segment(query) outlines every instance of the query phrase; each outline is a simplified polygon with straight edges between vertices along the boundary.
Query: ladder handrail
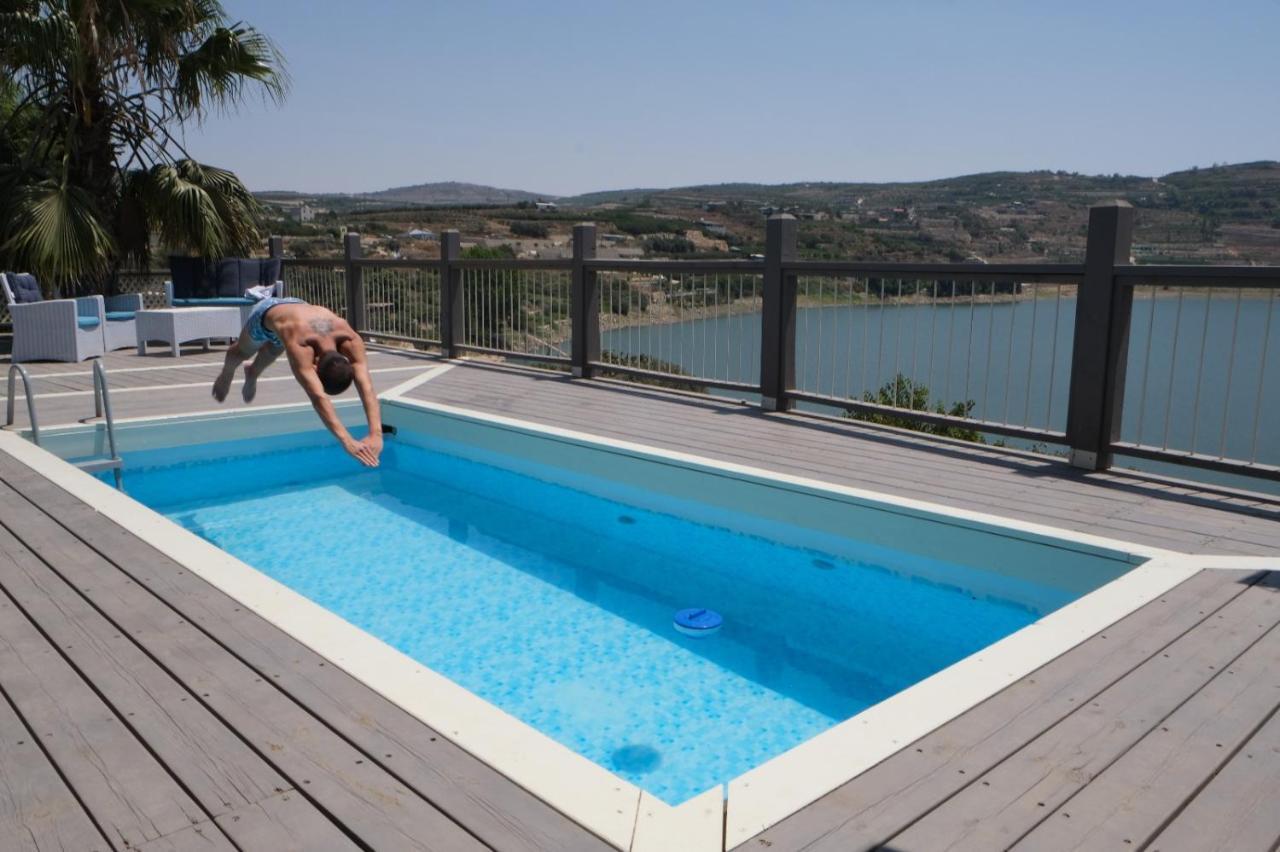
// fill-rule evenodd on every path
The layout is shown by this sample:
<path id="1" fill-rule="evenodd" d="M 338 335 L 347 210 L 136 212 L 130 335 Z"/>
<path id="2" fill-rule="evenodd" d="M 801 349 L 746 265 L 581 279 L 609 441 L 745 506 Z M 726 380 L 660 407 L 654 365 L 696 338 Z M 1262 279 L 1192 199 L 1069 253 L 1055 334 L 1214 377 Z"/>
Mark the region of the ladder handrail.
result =
<path id="1" fill-rule="evenodd" d="M 101 361 L 95 361 L 93 365 L 93 373 L 95 408 L 97 416 L 105 416 L 109 450 L 111 460 L 119 461 L 114 434 L 114 425 L 105 370 Z M 122 476 L 118 465 L 112 469 L 117 489 L 122 489 Z"/>
<path id="2" fill-rule="evenodd" d="M 15 420 L 15 378 L 19 375 L 22 379 L 28 410 L 32 441 L 39 445 L 39 428 L 29 372 L 20 364 L 11 364 L 8 372 L 7 385 L 7 408 L 6 427 L 13 425 Z"/>

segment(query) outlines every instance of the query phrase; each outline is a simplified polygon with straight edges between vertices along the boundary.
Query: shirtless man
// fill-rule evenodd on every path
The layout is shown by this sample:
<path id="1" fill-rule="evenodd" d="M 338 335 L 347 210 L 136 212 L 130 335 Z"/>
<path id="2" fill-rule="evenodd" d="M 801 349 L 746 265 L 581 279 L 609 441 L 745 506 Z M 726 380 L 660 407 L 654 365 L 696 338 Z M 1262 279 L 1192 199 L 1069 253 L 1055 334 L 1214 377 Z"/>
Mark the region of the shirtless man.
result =
<path id="1" fill-rule="evenodd" d="M 307 394 L 319 417 L 348 453 L 368 467 L 377 467 L 383 444 L 379 404 L 371 381 L 364 342 L 348 323 L 323 307 L 313 306 L 297 298 L 266 298 L 256 305 L 238 339 L 227 351 L 223 369 L 213 385 L 212 394 L 219 403 L 227 398 L 238 366 L 253 357 L 253 362 L 245 366 L 242 396 L 247 403 L 255 398 L 258 378 L 282 352 L 286 353 L 295 378 Z M 341 422 L 329 398 L 345 391 L 354 382 L 362 402 L 369 427 L 368 436 L 359 441 L 355 440 Z"/>

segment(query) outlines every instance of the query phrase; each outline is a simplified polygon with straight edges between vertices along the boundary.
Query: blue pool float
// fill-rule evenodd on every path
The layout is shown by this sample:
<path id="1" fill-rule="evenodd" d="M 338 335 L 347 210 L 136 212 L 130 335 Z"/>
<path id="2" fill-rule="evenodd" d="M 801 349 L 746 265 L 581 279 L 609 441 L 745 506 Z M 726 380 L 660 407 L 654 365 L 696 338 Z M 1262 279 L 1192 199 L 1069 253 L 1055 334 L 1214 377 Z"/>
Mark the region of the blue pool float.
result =
<path id="1" fill-rule="evenodd" d="M 719 613 L 705 608 L 686 608 L 677 612 L 674 619 L 674 628 L 682 634 L 699 638 L 709 636 L 719 631 L 723 624 L 723 618 Z"/>

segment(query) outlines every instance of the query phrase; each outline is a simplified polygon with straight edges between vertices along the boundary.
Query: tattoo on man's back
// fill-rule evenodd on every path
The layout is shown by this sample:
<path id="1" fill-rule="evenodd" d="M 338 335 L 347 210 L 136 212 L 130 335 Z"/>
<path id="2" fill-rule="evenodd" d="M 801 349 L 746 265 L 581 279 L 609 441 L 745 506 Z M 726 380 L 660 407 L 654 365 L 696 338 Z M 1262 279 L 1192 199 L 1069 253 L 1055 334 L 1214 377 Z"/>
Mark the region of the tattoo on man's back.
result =
<path id="1" fill-rule="evenodd" d="M 324 335 L 332 332 L 333 328 L 332 321 L 325 318 L 314 318 L 309 321 L 310 328 L 316 333 Z"/>

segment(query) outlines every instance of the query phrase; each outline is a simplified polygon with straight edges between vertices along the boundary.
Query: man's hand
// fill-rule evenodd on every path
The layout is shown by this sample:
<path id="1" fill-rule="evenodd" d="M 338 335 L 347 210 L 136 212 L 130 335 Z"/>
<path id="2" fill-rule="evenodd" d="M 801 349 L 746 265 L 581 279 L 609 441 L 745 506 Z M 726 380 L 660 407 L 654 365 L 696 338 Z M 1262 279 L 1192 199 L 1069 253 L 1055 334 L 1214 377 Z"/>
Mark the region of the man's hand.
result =
<path id="1" fill-rule="evenodd" d="M 378 435 L 376 441 L 372 440 L 373 436 L 360 441 L 349 438 L 343 443 L 344 449 L 351 455 L 367 467 L 377 467 L 379 463 L 379 457 L 382 447 L 381 435 Z"/>

